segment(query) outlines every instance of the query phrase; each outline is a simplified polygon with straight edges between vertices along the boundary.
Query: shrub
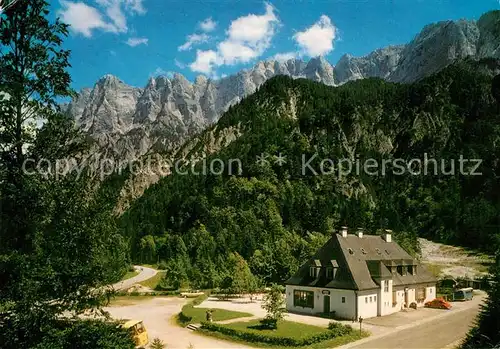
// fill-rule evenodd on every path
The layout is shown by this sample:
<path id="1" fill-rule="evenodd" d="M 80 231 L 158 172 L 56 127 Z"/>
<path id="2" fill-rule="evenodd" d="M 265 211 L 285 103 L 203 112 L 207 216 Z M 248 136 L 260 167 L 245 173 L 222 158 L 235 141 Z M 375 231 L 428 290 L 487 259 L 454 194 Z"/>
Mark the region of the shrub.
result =
<path id="1" fill-rule="evenodd" d="M 202 329 L 207 331 L 216 332 L 238 339 L 248 342 L 257 342 L 280 346 L 299 347 L 306 346 L 321 342 L 345 335 L 349 334 L 354 329 L 350 326 L 339 323 L 332 324 L 329 331 L 327 331 L 309 336 L 305 338 L 295 338 L 270 336 L 264 333 L 257 333 L 249 331 L 244 331 L 235 329 L 214 323 L 202 322 Z"/>
<path id="2" fill-rule="evenodd" d="M 160 262 L 157 269 L 160 270 L 166 270 L 168 267 L 167 263 L 163 260 L 161 261 Z"/>
<path id="3" fill-rule="evenodd" d="M 154 338 L 150 346 L 150 349 L 165 349 L 166 347 L 164 343 L 160 339 L 156 337 L 157 338 Z"/>
<path id="4" fill-rule="evenodd" d="M 76 321 L 53 321 L 44 324 L 38 333 L 30 332 L 28 337 L 19 337 L 14 331 L 22 331 L 22 329 L 16 329 L 14 325 L 4 328 L 0 327 L 2 331 L 0 335 L 0 347 L 7 348 L 57 349 L 76 348 L 127 349 L 135 349 L 135 344 L 128 331 L 117 327 L 117 323 L 98 320 L 80 320 Z"/>

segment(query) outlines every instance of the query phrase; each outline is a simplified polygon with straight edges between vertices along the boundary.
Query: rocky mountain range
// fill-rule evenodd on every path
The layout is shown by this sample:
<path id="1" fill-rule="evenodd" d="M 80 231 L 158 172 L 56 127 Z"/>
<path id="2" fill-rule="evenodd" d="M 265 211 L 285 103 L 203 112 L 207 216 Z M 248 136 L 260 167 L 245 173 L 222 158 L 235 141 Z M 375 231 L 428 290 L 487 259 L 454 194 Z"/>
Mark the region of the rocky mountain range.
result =
<path id="1" fill-rule="evenodd" d="M 444 21 L 428 25 L 408 44 L 378 49 L 364 57 L 343 56 L 334 67 L 322 57 L 312 58 L 308 62 L 298 59 L 292 59 L 285 62 L 275 61 L 261 61 L 252 68 L 216 81 L 199 75 L 192 83 L 180 74 L 150 78 L 144 88 L 131 87 L 115 76 L 107 75 L 101 78 L 92 89 L 83 89 L 69 105 L 67 110 L 81 127 L 97 144 L 103 155 L 122 160 L 129 160 L 149 154 L 169 154 L 179 148 L 186 139 L 216 122 L 223 112 L 253 92 L 267 80 L 277 75 L 286 75 L 296 78 L 305 78 L 335 86 L 354 80 L 374 77 L 402 83 L 413 82 L 440 70 L 455 60 L 471 56 L 476 58 L 500 57 L 500 40 L 499 36 L 500 10 L 484 14 L 479 21 Z"/>

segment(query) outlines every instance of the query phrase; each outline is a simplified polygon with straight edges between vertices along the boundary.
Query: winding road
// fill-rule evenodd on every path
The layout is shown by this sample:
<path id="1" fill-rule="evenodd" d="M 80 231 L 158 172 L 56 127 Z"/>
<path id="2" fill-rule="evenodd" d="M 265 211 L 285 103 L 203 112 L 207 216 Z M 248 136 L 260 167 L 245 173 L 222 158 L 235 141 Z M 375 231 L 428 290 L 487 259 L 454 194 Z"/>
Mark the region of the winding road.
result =
<path id="1" fill-rule="evenodd" d="M 122 291 L 127 289 L 131 287 L 135 284 L 142 282 L 151 278 L 156 275 L 158 271 L 154 269 L 142 266 L 134 266 L 134 269 L 140 273 L 133 277 L 119 282 L 112 285 L 113 288 L 117 291 Z"/>

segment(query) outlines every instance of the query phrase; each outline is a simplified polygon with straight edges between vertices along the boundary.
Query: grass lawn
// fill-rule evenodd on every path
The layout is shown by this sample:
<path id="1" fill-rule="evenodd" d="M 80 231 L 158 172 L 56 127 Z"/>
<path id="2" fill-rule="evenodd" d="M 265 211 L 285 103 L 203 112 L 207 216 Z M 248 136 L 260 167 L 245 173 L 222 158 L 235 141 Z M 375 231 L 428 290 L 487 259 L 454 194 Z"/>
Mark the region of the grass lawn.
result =
<path id="1" fill-rule="evenodd" d="M 237 322 L 224 325 L 227 327 L 235 329 L 240 331 L 244 331 L 267 335 L 273 337 L 279 337 L 302 338 L 309 337 L 309 336 L 329 331 L 326 327 L 322 327 L 284 320 L 280 322 L 276 330 L 260 329 L 260 320 L 253 320 L 246 322 Z"/>
<path id="2" fill-rule="evenodd" d="M 160 271 L 157 274 L 151 278 L 139 283 L 140 285 L 151 288 L 151 289 L 155 290 L 163 277 L 164 277 L 165 273 L 166 272 Z"/>
<path id="3" fill-rule="evenodd" d="M 298 339 L 304 338 L 330 330 L 326 328 L 289 321 L 283 321 L 279 323 L 277 330 L 265 330 L 259 329 L 260 323 L 258 319 L 246 322 L 239 322 L 223 325 L 226 327 L 241 331 L 259 334 L 264 334 L 270 337 L 286 337 Z M 369 333 L 365 331 L 360 332 L 355 329 L 352 333 L 318 343 L 313 344 L 308 346 L 296 347 L 302 349 L 321 349 L 337 347 L 369 336 Z M 261 342 L 247 342 L 231 336 L 216 332 L 200 329 L 197 333 L 233 342 L 248 344 L 255 347 L 278 349 L 288 349 L 292 347 L 272 345 Z"/>
<path id="4" fill-rule="evenodd" d="M 183 306 L 182 311 L 176 317 L 176 321 L 179 325 L 184 327 L 190 324 L 200 323 L 206 320 L 206 312 L 209 308 L 200 308 L 194 307 L 200 304 L 209 296 L 205 294 L 194 299 L 187 304 Z M 213 310 L 212 315 L 213 321 L 221 321 L 233 319 L 253 316 L 253 314 L 243 312 L 239 312 L 216 308 L 210 308 Z"/>
<path id="5" fill-rule="evenodd" d="M 139 272 L 138 272 L 134 270 L 135 271 L 128 271 L 124 276 L 121 281 L 129 279 L 139 274 Z"/>
<path id="6" fill-rule="evenodd" d="M 243 312 L 239 312 L 222 309 L 215 308 L 211 308 L 213 311 L 212 313 L 213 321 L 223 321 L 233 319 L 253 316 L 253 314 Z M 181 322 L 184 326 L 190 323 L 200 323 L 206 320 L 206 312 L 209 308 L 197 308 L 192 306 L 190 307 L 185 307 L 182 312 L 186 317 L 191 318 L 187 323 Z"/>

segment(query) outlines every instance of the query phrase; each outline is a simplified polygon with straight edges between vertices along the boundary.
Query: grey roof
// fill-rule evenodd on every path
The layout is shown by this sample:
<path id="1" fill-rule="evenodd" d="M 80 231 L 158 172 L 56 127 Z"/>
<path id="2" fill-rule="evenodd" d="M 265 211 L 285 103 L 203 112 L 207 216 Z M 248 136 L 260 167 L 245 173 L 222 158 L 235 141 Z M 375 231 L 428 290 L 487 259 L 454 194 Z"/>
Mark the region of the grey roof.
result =
<path id="1" fill-rule="evenodd" d="M 344 237 L 336 233 L 323 247 L 319 249 L 311 259 L 302 265 L 298 272 L 288 280 L 285 284 L 359 290 L 379 288 L 380 280 L 392 279 L 394 286 L 428 283 L 435 283 L 437 279 L 395 242 L 387 242 L 379 235 L 363 235 L 362 239 L 355 235 L 348 235 Z M 339 268 L 335 280 L 327 279 L 326 274 L 326 268 L 322 268 L 317 279 L 309 276 L 309 266 L 316 265 L 315 261 L 320 261 L 322 265 L 327 266 L 335 261 Z M 388 266 L 395 268 L 401 265 L 413 265 L 416 270 L 416 275 L 399 275 L 395 269 L 392 274 Z"/>

